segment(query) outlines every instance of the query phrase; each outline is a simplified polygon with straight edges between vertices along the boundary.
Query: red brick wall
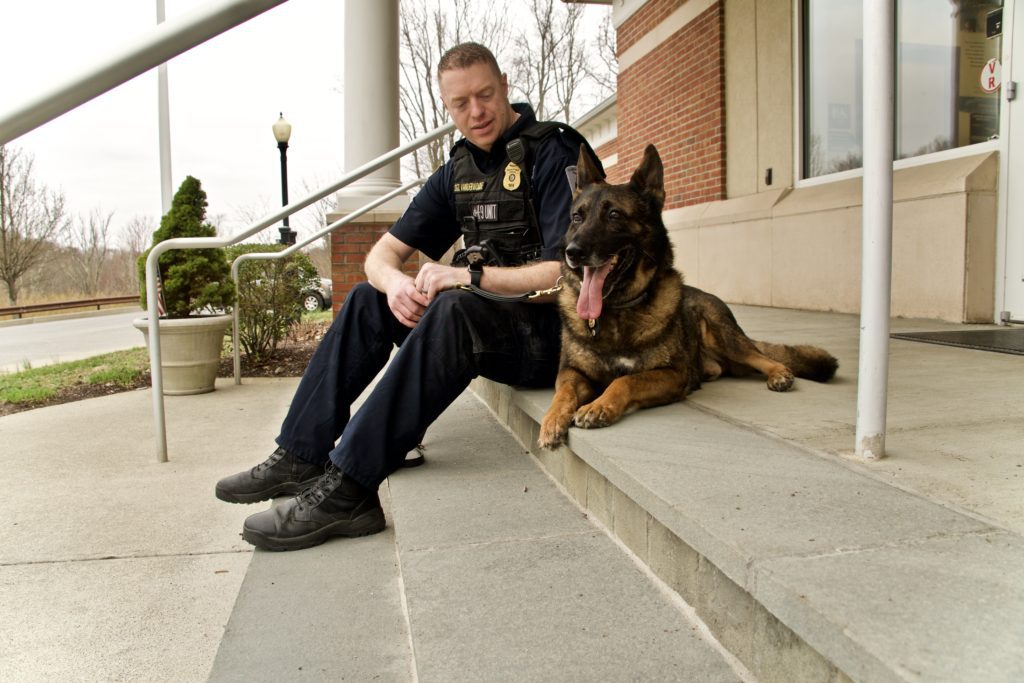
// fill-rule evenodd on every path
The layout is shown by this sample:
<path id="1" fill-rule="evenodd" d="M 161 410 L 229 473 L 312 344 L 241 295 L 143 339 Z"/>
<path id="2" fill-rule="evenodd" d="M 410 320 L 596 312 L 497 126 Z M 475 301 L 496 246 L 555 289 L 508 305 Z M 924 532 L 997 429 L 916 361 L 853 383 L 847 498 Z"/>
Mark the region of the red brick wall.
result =
<path id="1" fill-rule="evenodd" d="M 362 223 L 352 222 L 333 231 L 330 236 L 331 250 L 331 258 L 333 313 L 337 314 L 354 284 L 365 281 L 364 265 L 367 254 L 382 234 L 390 229 L 391 223 Z M 416 275 L 419 265 L 415 253 L 405 266 L 405 271 L 412 276 Z"/>
<path id="2" fill-rule="evenodd" d="M 615 154 L 618 148 L 618 143 L 617 139 L 612 139 L 595 148 L 594 150 L 600 160 Z"/>
<path id="3" fill-rule="evenodd" d="M 650 0 L 618 28 L 616 38 L 617 51 L 620 55 L 653 29 L 688 0 Z"/>
<path id="4" fill-rule="evenodd" d="M 724 29 L 722 3 L 718 2 L 618 75 L 618 162 L 609 175 L 610 182 L 625 182 L 638 164 L 648 143 L 656 145 L 665 167 L 666 209 L 725 199 Z M 673 0 L 653 0 L 620 27 L 619 36 L 635 22 L 650 29 L 657 25 L 655 18 L 665 16 L 679 4 Z"/>

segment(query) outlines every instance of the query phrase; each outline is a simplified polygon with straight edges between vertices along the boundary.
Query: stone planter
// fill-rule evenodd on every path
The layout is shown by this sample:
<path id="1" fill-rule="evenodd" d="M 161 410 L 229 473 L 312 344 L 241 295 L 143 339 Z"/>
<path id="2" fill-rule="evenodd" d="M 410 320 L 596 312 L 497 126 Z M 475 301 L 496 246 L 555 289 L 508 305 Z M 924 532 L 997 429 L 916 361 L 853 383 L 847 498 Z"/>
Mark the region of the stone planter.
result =
<path id="1" fill-rule="evenodd" d="M 213 315 L 176 319 L 161 319 L 159 323 L 161 346 L 161 364 L 163 371 L 163 395 L 181 395 L 205 393 L 213 391 L 226 329 L 232 325 L 232 315 Z M 148 347 L 149 339 L 148 317 L 134 319 L 132 324 L 143 333 Z"/>

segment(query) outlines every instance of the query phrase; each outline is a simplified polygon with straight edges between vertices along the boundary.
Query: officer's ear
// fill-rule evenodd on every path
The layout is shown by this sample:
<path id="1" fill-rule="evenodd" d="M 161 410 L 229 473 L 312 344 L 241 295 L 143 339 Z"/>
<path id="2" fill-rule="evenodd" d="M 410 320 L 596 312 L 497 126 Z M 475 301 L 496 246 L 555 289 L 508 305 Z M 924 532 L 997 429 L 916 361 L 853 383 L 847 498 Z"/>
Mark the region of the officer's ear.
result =
<path id="1" fill-rule="evenodd" d="M 588 185 L 599 182 L 605 182 L 602 172 L 594 163 L 590 155 L 584 146 L 581 145 L 577 165 L 577 191 L 584 189 Z"/>

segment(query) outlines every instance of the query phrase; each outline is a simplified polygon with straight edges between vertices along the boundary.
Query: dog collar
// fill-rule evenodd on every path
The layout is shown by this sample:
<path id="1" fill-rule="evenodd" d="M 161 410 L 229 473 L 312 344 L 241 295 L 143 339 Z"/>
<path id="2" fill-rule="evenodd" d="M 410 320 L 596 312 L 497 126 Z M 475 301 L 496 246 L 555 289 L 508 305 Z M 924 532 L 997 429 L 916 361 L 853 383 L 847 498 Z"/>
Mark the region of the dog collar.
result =
<path id="1" fill-rule="evenodd" d="M 638 296 L 628 301 L 616 304 L 604 304 L 609 308 L 615 309 L 617 310 L 630 308 L 643 302 L 648 296 L 648 292 L 645 290 Z"/>
<path id="2" fill-rule="evenodd" d="M 642 303 L 648 296 L 648 292 L 645 290 L 638 296 L 625 302 L 614 304 L 606 304 L 606 307 L 616 310 L 627 309 Z M 588 320 L 587 322 L 592 338 L 597 336 L 600 326 L 600 318 Z"/>

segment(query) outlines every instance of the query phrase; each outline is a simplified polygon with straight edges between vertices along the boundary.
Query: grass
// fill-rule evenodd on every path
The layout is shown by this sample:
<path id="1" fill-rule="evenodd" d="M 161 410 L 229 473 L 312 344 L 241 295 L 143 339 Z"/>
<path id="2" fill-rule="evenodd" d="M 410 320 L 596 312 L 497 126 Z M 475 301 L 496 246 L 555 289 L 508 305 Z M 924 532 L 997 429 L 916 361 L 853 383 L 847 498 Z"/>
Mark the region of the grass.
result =
<path id="1" fill-rule="evenodd" d="M 12 373 L 0 373 L 0 404 L 21 404 L 36 403 L 49 400 L 63 392 L 83 384 L 112 384 L 130 389 L 149 369 L 148 351 L 143 347 L 105 354 L 81 360 L 27 369 Z M 303 313 L 302 322 L 331 321 L 332 315 L 330 310 L 311 313 Z"/>
<path id="2" fill-rule="evenodd" d="M 0 403 L 28 403 L 48 400 L 64 390 L 80 384 L 113 384 L 128 388 L 149 370 L 148 352 L 144 347 L 127 350 L 109 353 L 81 360 L 28 369 L 10 374 L 0 374 Z"/>
<path id="3" fill-rule="evenodd" d="M 325 310 L 310 313 L 304 312 L 302 315 L 301 321 L 307 323 L 327 321 L 331 321 L 333 318 L 332 310 L 329 308 Z"/>

